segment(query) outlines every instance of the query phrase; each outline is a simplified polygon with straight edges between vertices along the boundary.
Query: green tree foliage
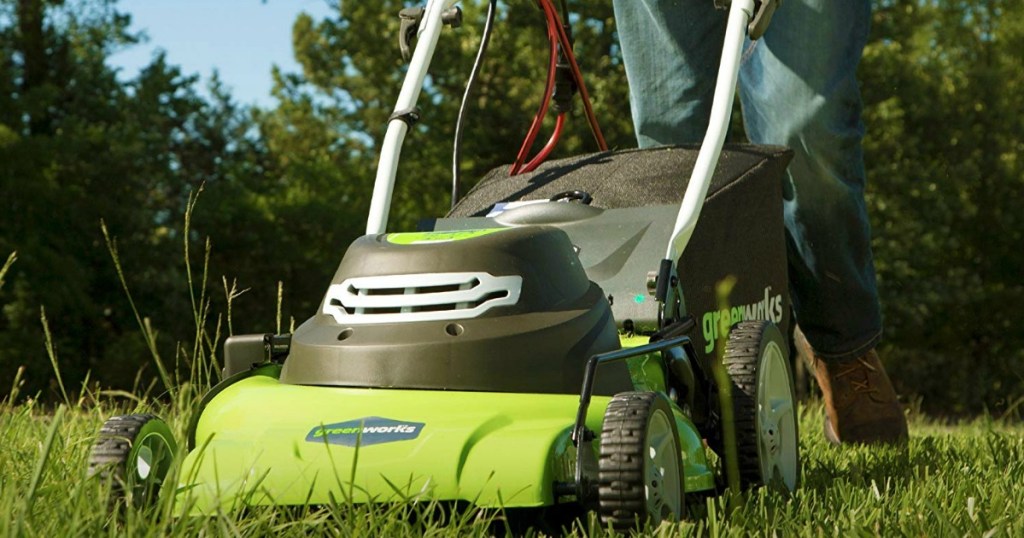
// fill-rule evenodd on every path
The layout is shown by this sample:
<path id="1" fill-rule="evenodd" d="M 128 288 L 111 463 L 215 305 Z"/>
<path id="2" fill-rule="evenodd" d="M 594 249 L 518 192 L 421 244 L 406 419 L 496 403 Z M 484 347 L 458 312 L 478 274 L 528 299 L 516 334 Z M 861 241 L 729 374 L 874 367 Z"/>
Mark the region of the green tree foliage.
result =
<path id="1" fill-rule="evenodd" d="M 1022 95 L 1024 88 L 1024 61 L 1020 52 L 1024 43 L 1024 4 L 1018 0 L 877 2 L 874 37 L 866 52 L 862 72 L 868 127 L 867 147 L 875 237 L 875 252 L 886 315 L 888 351 L 892 373 L 908 392 L 922 396 L 925 409 L 957 412 L 1006 409 L 1024 392 L 1024 376 L 1020 367 L 1024 358 L 1024 338 L 1019 328 L 1024 297 L 1021 202 L 1024 185 Z"/>
<path id="2" fill-rule="evenodd" d="M 122 83 L 105 61 L 110 53 L 137 40 L 127 30 L 129 19 L 115 10 L 113 1 L 84 1 L 0 0 L 0 201 L 0 251 L 20 253 L 0 297 L 3 307 L 0 328 L 5 344 L 0 350 L 0 371 L 13 373 L 19 365 L 26 365 L 29 390 L 45 387 L 50 376 L 40 323 L 40 307 L 45 305 L 67 379 L 79 380 L 92 369 L 104 383 L 129 385 L 147 356 L 100 233 L 101 219 L 124 246 L 120 251 L 132 282 L 145 290 L 138 294 L 143 311 L 153 315 L 157 326 L 172 329 L 189 326 L 181 271 L 180 241 L 175 237 L 188 192 L 204 181 L 214 183 L 236 167 L 233 154 L 247 153 L 242 162 L 250 163 L 247 141 L 231 123 L 232 105 L 215 86 L 213 93 L 221 98 L 207 101 L 198 96 L 195 77 L 187 77 L 159 56 L 135 78 Z"/>

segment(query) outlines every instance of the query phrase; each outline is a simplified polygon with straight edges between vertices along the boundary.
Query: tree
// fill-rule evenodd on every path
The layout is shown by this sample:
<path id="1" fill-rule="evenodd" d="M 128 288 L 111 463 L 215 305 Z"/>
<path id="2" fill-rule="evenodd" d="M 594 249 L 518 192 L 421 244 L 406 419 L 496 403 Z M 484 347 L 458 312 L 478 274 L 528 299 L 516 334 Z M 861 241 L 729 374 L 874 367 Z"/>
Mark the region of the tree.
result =
<path id="1" fill-rule="evenodd" d="M 19 365 L 27 365 L 28 393 L 45 387 L 51 375 L 40 323 L 40 307 L 45 305 L 66 380 L 71 387 L 91 369 L 103 384 L 129 386 L 148 356 L 99 229 L 103 220 L 122 246 L 120 253 L 130 283 L 143 288 L 138 295 L 141 310 L 156 317 L 156 325 L 176 335 L 192 324 L 182 268 L 179 229 L 188 194 L 205 181 L 211 185 L 259 160 L 250 156 L 259 149 L 237 133 L 248 130 L 228 99 L 214 87 L 217 100 L 208 103 L 197 94 L 196 77 L 185 76 L 159 56 L 134 79 L 122 84 L 104 61 L 112 51 L 137 39 L 127 31 L 129 18 L 115 10 L 113 0 L 88 1 L 1 0 L 0 11 L 0 85 L 6 90 L 0 97 L 0 198 L 0 251 L 20 253 L 0 297 L 3 308 L 0 329 L 7 343 L 0 351 L 0 369 L 13 373 Z M 162 341 L 170 356 L 175 342 Z"/>
<path id="2" fill-rule="evenodd" d="M 886 318 L 887 352 L 895 379 L 902 380 L 905 392 L 921 396 L 926 410 L 949 412 L 1008 409 L 1024 388 L 1019 369 L 1024 342 L 1014 324 L 1020 318 L 1024 287 L 1020 278 L 1024 265 L 1020 221 L 1022 183 L 1020 94 L 1024 70 L 1019 52 L 1024 36 L 1024 3 L 1015 0 L 979 2 L 947 1 L 877 2 L 873 39 L 866 50 L 862 74 L 868 121 L 867 156 L 872 187 L 870 201 L 875 224 L 875 251 Z"/>

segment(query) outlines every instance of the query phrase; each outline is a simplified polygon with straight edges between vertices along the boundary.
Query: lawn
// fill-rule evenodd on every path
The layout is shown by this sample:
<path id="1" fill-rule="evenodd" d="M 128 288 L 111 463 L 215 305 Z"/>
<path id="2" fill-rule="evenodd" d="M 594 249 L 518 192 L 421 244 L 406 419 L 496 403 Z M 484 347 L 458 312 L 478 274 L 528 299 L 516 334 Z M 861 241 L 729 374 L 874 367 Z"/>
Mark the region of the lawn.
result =
<path id="1" fill-rule="evenodd" d="M 761 489 L 730 500 L 723 497 L 690 499 L 691 521 L 645 530 L 645 534 L 668 536 L 695 534 L 717 536 L 779 535 L 848 536 L 852 535 L 973 536 L 1016 536 L 1024 534 L 1024 487 L 1024 426 L 986 418 L 946 425 L 923 417 L 911 417 L 911 440 L 906 449 L 828 446 L 821 435 L 822 409 L 814 402 L 802 409 L 803 486 L 795 495 L 787 496 Z M 4 444 L 0 457 L 0 536 L 261 536 L 273 534 L 280 536 L 437 536 L 486 535 L 505 530 L 504 514 L 470 509 L 455 511 L 432 508 L 430 503 L 368 507 L 341 505 L 305 510 L 279 509 L 253 509 L 206 518 L 173 518 L 168 501 L 146 511 L 124 510 L 115 518 L 109 514 L 105 486 L 86 478 L 86 461 L 97 430 L 107 415 L 129 412 L 154 412 L 170 417 L 173 430 L 183 431 L 187 412 L 176 406 L 118 394 L 87 397 L 53 409 L 28 400 L 16 405 L 0 403 L 0 437 Z M 576 523 L 568 532 L 577 536 L 608 534 L 594 517 Z M 526 534 L 551 534 L 553 529 L 527 530 Z M 180 391 L 174 401 L 188 401 Z"/>

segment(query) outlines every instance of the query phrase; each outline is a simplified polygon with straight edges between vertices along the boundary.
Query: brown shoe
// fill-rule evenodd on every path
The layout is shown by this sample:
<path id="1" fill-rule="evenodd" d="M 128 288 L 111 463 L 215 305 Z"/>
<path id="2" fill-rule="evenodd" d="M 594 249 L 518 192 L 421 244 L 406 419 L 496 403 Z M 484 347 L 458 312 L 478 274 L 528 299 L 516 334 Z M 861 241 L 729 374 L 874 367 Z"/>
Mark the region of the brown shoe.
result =
<path id="1" fill-rule="evenodd" d="M 809 344 L 797 327 L 795 341 L 801 355 L 810 362 L 823 395 L 826 410 L 825 437 L 834 444 L 849 443 L 879 443 L 896 444 L 906 442 L 908 436 L 907 423 L 892 385 L 876 352 L 871 350 L 859 357 L 840 360 L 825 360 L 814 354 Z"/>

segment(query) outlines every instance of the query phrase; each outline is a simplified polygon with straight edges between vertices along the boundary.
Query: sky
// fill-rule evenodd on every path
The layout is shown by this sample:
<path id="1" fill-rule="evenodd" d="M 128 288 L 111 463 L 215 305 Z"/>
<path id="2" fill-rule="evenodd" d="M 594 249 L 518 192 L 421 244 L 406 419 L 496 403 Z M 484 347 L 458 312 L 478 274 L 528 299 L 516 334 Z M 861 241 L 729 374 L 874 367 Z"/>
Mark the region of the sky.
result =
<path id="1" fill-rule="evenodd" d="M 132 15 L 132 31 L 144 31 L 149 37 L 147 42 L 116 53 L 108 61 L 109 65 L 122 69 L 121 76 L 126 79 L 135 77 L 140 69 L 150 62 L 157 49 L 164 49 L 169 64 L 180 66 L 185 74 L 199 73 L 204 84 L 216 69 L 237 102 L 269 107 L 275 103 L 270 96 L 272 65 L 277 65 L 287 72 L 299 69 L 293 58 L 291 43 L 291 27 L 297 15 L 304 11 L 316 18 L 322 18 L 331 13 L 330 0 L 184 0 L 119 0 L 117 9 Z"/>

